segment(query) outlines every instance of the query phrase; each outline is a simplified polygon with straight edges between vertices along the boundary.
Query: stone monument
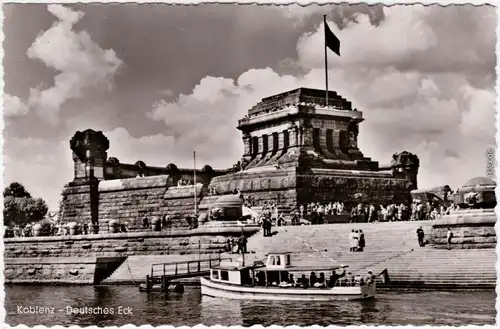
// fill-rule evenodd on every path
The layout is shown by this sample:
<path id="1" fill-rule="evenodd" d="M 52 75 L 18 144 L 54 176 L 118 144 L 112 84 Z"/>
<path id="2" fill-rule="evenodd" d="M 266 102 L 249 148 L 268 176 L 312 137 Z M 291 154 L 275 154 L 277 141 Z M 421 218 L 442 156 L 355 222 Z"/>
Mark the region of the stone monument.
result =
<path id="1" fill-rule="evenodd" d="M 469 180 L 451 196 L 455 205 L 459 208 L 437 220 L 433 223 L 431 244 L 435 248 L 447 248 L 447 232 L 449 227 L 453 234 L 452 243 L 452 248 L 468 249 L 487 248 L 495 248 L 497 239 L 495 230 L 496 216 L 494 209 L 496 205 L 496 199 L 495 194 L 496 182 L 486 177 L 476 177 Z"/>
<path id="2" fill-rule="evenodd" d="M 239 121 L 238 129 L 243 133 L 244 152 L 238 171 L 214 178 L 210 183 L 210 188 L 220 194 L 227 194 L 237 190 L 259 202 L 272 199 L 280 206 L 291 208 L 311 202 L 322 202 L 341 201 L 350 206 L 360 202 L 393 203 L 410 202 L 410 191 L 417 188 L 417 178 L 419 163 L 418 157 L 406 151 L 394 154 L 391 164 L 384 167 L 364 155 L 358 147 L 359 124 L 363 121 L 362 112 L 352 109 L 351 103 L 333 91 L 329 91 L 329 105 L 325 107 L 325 90 L 301 88 L 265 98 L 248 111 L 248 115 Z"/>
<path id="3" fill-rule="evenodd" d="M 118 159 L 107 155 L 109 140 L 101 133 L 90 129 L 76 132 L 70 143 L 74 162 L 74 178 L 64 189 L 60 213 L 63 222 L 91 223 L 105 229 L 112 220 L 137 226 L 138 222 L 169 215 L 176 227 L 189 227 L 185 219 L 187 215 L 192 216 L 196 210 L 207 210 L 220 196 L 241 193 L 243 197 L 251 197 L 258 205 L 263 201 L 272 201 L 285 213 L 299 205 L 311 202 L 323 202 L 342 201 L 348 208 L 360 202 L 389 203 L 410 202 L 410 190 L 417 189 L 418 157 L 406 151 L 394 154 L 390 164 L 383 166 L 365 156 L 358 147 L 359 124 L 363 121 L 362 113 L 352 108 L 351 103 L 333 92 L 329 92 L 329 105 L 325 107 L 325 91 L 304 88 L 291 91 L 265 98 L 248 111 L 248 115 L 239 121 L 238 129 L 243 133 L 244 153 L 240 161 L 230 169 L 215 170 L 207 164 L 194 172 L 193 168 L 178 168 L 173 162 L 164 167 L 152 167 L 139 160 L 132 164 L 121 163 Z"/>

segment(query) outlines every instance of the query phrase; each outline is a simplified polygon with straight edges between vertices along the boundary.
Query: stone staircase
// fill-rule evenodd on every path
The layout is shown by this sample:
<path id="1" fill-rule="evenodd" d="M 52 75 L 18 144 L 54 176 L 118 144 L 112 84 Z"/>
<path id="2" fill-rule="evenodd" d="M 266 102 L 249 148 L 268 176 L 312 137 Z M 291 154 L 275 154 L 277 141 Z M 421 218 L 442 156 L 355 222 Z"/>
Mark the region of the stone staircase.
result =
<path id="1" fill-rule="evenodd" d="M 446 250 L 435 249 L 430 246 L 419 247 L 415 230 L 421 225 L 426 235 L 426 239 L 430 236 L 432 221 L 422 222 L 408 222 L 339 224 L 304 226 L 273 227 L 275 234 L 271 237 L 263 237 L 261 233 L 250 238 L 247 247 L 250 253 L 248 257 L 249 261 L 264 259 L 266 254 L 273 251 L 293 251 L 292 262 L 297 265 L 340 264 L 349 265 L 352 272 L 364 274 L 370 269 L 376 274 L 387 268 L 392 285 L 414 287 L 438 287 L 451 288 L 455 287 L 494 288 L 496 283 L 496 254 L 494 249 Z M 364 252 L 349 252 L 348 234 L 353 229 L 362 229 L 365 234 L 366 246 Z"/>

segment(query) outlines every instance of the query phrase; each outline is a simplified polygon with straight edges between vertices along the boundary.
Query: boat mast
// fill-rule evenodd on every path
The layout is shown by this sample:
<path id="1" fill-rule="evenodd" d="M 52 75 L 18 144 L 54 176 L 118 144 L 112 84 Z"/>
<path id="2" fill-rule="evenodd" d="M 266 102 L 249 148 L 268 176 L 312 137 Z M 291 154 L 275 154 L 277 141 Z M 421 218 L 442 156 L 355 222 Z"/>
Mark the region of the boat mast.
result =
<path id="1" fill-rule="evenodd" d="M 245 254 L 244 250 L 245 252 L 244 248 L 241 248 L 240 246 L 240 248 L 242 255 L 242 266 L 245 266 L 245 255 L 243 254 Z M 241 227 L 242 235 L 244 238 L 244 233 L 243 226 Z M 241 241 L 241 244 L 243 244 L 243 241 Z"/>
<path id="2" fill-rule="evenodd" d="M 195 151 L 193 151 L 193 161 L 194 165 L 193 169 L 194 177 L 193 181 L 194 193 L 194 211 L 195 219 L 197 219 L 197 199 L 196 178 L 196 158 Z"/>

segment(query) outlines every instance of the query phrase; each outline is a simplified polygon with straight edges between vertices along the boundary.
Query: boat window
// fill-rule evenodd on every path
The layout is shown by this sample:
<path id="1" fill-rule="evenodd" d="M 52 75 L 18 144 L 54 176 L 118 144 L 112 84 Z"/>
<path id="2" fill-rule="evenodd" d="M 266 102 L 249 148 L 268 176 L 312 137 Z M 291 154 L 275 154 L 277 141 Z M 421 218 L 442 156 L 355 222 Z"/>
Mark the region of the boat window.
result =
<path id="1" fill-rule="evenodd" d="M 281 256 L 277 256 L 276 259 L 276 265 L 280 265 L 280 262 Z"/>
<path id="2" fill-rule="evenodd" d="M 214 270 L 213 269 L 212 274 L 213 279 L 219 279 L 219 272 L 218 270 Z"/>
<path id="3" fill-rule="evenodd" d="M 290 255 L 286 255 L 286 265 L 290 265 Z"/>
<path id="4" fill-rule="evenodd" d="M 223 280 L 227 281 L 229 280 L 229 276 L 227 271 L 220 271 L 220 279 Z"/>
<path id="5" fill-rule="evenodd" d="M 270 256 L 270 261 L 271 265 L 275 265 L 275 257 L 274 256 Z"/>

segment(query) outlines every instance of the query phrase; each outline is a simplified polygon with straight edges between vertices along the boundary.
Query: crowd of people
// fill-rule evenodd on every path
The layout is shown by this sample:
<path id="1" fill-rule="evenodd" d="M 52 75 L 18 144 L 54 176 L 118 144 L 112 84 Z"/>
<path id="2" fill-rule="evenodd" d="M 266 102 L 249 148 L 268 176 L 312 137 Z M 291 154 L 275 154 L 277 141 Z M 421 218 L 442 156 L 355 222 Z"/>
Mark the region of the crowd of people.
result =
<path id="1" fill-rule="evenodd" d="M 300 287 L 306 289 L 310 287 L 317 288 L 331 288 L 337 286 L 360 286 L 372 283 L 376 277 L 370 269 L 365 277 L 358 275 L 354 276 L 351 272 L 346 272 L 345 268 L 340 274 L 333 270 L 328 280 L 324 272 L 320 272 L 318 276 L 315 272 L 311 272 L 308 276 L 299 273 L 300 277 L 296 279 L 293 273 L 280 273 L 279 279 L 276 274 L 274 277 L 271 272 L 267 273 L 267 279 L 264 272 L 256 272 L 256 284 L 262 286 L 268 285 L 286 287 Z"/>
<path id="2" fill-rule="evenodd" d="M 429 202 L 424 203 L 419 200 L 414 200 L 409 207 L 403 203 L 399 204 L 390 204 L 386 206 L 373 204 L 363 204 L 361 203 L 351 209 L 350 218 L 350 222 L 375 222 L 382 221 L 386 222 L 397 221 L 409 221 L 432 220 L 439 218 L 444 215 L 453 212 L 457 207 L 452 203 L 447 207 L 441 203 L 441 205 Z"/>

